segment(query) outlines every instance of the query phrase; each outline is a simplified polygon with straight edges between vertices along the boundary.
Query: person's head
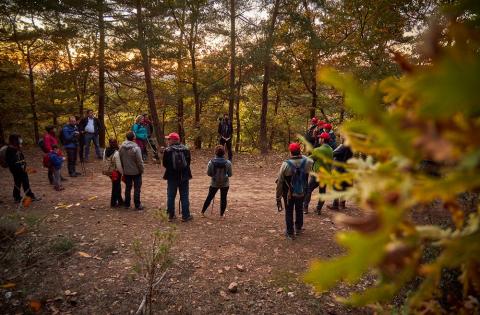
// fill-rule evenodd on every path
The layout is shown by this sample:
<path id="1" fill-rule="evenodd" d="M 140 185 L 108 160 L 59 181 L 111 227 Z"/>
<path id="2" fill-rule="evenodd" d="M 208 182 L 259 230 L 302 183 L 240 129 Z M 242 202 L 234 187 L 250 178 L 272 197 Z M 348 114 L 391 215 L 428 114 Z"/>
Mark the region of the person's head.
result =
<path id="1" fill-rule="evenodd" d="M 142 115 L 144 119 L 148 119 L 148 113 L 143 113 Z"/>
<path id="2" fill-rule="evenodd" d="M 135 133 L 132 131 L 128 131 L 126 134 L 126 139 L 129 141 L 134 141 L 135 139 Z"/>
<path id="3" fill-rule="evenodd" d="M 93 110 L 89 109 L 86 111 L 86 113 L 87 117 L 91 118 L 95 117 L 94 116 Z"/>
<path id="4" fill-rule="evenodd" d="M 22 144 L 22 139 L 20 135 L 16 134 L 11 134 L 9 137 L 9 145 L 16 147 L 20 147 Z"/>
<path id="5" fill-rule="evenodd" d="M 176 144 L 180 142 L 180 135 L 179 137 L 178 133 L 173 132 L 168 135 L 168 136 L 164 137 L 168 140 L 168 144 L 171 145 Z"/>
<path id="6" fill-rule="evenodd" d="M 217 145 L 215 148 L 215 154 L 218 158 L 219 157 L 223 158 L 225 154 L 225 150 L 224 146 L 220 145 Z"/>
<path id="7" fill-rule="evenodd" d="M 110 139 L 109 140 L 109 148 L 113 149 L 118 150 L 119 147 L 118 144 L 117 140 L 113 138 L 112 138 Z"/>
<path id="8" fill-rule="evenodd" d="M 295 142 L 296 143 L 292 143 L 289 145 L 289 149 L 291 156 L 299 156 L 301 153 L 301 149 L 300 144 Z"/>
<path id="9" fill-rule="evenodd" d="M 332 125 L 328 123 L 325 123 L 323 126 L 323 127 L 328 133 L 331 129 L 332 131 Z"/>
<path id="10" fill-rule="evenodd" d="M 223 117 L 226 121 L 227 120 L 229 119 L 229 115 L 226 113 L 224 113 Z"/>
<path id="11" fill-rule="evenodd" d="M 45 129 L 46 132 L 50 134 L 54 134 L 55 132 L 55 127 L 52 125 L 48 125 Z"/>
<path id="12" fill-rule="evenodd" d="M 58 145 L 54 144 L 51 146 L 53 152 L 54 151 L 56 153 L 58 153 L 59 150 Z"/>
<path id="13" fill-rule="evenodd" d="M 138 123 L 142 123 L 144 119 L 144 116 L 140 115 L 138 115 L 135 120 L 135 123 L 140 124 Z"/>
<path id="14" fill-rule="evenodd" d="M 74 116 L 70 116 L 69 119 L 69 124 L 71 125 L 75 125 L 76 123 L 76 117 Z"/>
<path id="15" fill-rule="evenodd" d="M 317 125 L 318 121 L 319 120 L 315 117 L 314 116 L 311 120 L 311 125 Z"/>
<path id="16" fill-rule="evenodd" d="M 322 144 L 327 143 L 330 139 L 330 137 L 328 133 L 326 132 L 322 132 L 319 137 L 319 143 Z"/>

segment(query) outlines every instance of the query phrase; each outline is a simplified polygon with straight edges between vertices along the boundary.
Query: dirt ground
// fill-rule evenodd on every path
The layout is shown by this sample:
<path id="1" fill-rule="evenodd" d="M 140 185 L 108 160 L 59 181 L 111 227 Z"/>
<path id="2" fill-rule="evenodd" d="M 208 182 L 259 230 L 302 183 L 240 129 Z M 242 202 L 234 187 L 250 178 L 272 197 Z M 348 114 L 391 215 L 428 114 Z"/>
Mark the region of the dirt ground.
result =
<path id="1" fill-rule="evenodd" d="M 177 235 L 172 252 L 172 262 L 155 295 L 155 314 L 349 314 L 367 313 L 367 310 L 353 310 L 337 304 L 332 293 L 317 296 L 302 282 L 301 276 L 315 257 L 327 258 L 340 254 L 342 250 L 333 242 L 334 234 L 339 228 L 332 221 L 333 212 L 325 209 L 322 215 L 308 214 L 305 218 L 305 233 L 292 242 L 284 238 L 284 212 L 277 213 L 275 201 L 275 177 L 284 155 L 271 155 L 265 158 L 242 155 L 234 156 L 234 175 L 231 180 L 228 209 L 224 220 L 219 219 L 219 196 L 217 196 L 213 212 L 209 209 L 206 218 L 200 218 L 200 210 L 208 191 L 209 179 L 205 174 L 210 152 L 198 151 L 193 153 L 193 178 L 190 183 L 190 203 L 194 220 L 187 223 L 176 222 Z M 28 314 L 32 306 L 44 314 L 130 314 L 136 311 L 142 298 L 144 283 L 134 271 L 135 258 L 132 248 L 134 240 L 150 241 L 153 230 L 166 226 L 153 216 L 155 210 L 166 208 L 166 182 L 162 180 L 163 168 L 156 164 L 147 163 L 143 182 L 141 199 L 147 210 L 140 212 L 124 209 L 110 209 L 109 202 L 111 185 L 109 179 L 101 174 L 101 161 L 86 164 L 86 176 L 68 179 L 63 192 L 56 192 L 48 183 L 46 169 L 41 167 L 41 153 L 31 148 L 26 155 L 29 165 L 37 171 L 30 175 L 32 190 L 44 199 L 26 208 L 20 208 L 11 200 L 12 178 L 7 169 L 0 169 L 0 216 L 4 224 L 18 233 L 13 239 L 0 245 L 0 299 L 0 314 Z M 238 282 L 238 293 L 230 293 L 228 287 L 231 282 Z M 349 207 L 345 212 L 356 213 L 355 208 Z"/>

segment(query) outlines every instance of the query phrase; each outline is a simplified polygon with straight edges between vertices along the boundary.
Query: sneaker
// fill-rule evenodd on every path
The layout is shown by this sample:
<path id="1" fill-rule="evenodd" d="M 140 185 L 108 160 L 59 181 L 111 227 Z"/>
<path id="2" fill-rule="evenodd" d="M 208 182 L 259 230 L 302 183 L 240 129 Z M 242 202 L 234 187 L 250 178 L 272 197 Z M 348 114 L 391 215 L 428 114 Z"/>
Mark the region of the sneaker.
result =
<path id="1" fill-rule="evenodd" d="M 295 234 L 295 235 L 299 236 L 299 235 L 303 234 L 304 230 L 304 228 L 300 228 L 302 229 L 296 229 Z"/>
<path id="2" fill-rule="evenodd" d="M 61 191 L 65 189 L 65 188 L 61 186 L 58 186 L 53 188 L 57 191 Z"/>
<path id="3" fill-rule="evenodd" d="M 308 214 L 309 212 L 308 213 L 308 208 L 304 208 L 303 212 L 304 214 Z"/>
<path id="4" fill-rule="evenodd" d="M 79 176 L 83 174 L 79 172 L 75 172 L 75 175 Z"/>
<path id="5" fill-rule="evenodd" d="M 285 235 L 287 240 L 293 241 L 294 239 L 295 241 L 295 236 L 287 233 Z"/>
<path id="6" fill-rule="evenodd" d="M 141 211 L 144 210 L 144 206 L 142 205 L 137 206 L 139 207 L 135 207 L 135 208 L 137 211 Z"/>
<path id="7" fill-rule="evenodd" d="M 186 218 L 182 218 L 182 222 L 187 222 L 193 220 L 193 216 L 191 214 L 190 216 Z"/>
<path id="8" fill-rule="evenodd" d="M 178 218 L 175 216 L 171 217 L 169 217 L 168 220 L 168 222 L 172 222 L 176 220 Z"/>
<path id="9" fill-rule="evenodd" d="M 205 212 L 203 210 L 201 213 L 201 217 L 204 218 L 206 218 Z"/>

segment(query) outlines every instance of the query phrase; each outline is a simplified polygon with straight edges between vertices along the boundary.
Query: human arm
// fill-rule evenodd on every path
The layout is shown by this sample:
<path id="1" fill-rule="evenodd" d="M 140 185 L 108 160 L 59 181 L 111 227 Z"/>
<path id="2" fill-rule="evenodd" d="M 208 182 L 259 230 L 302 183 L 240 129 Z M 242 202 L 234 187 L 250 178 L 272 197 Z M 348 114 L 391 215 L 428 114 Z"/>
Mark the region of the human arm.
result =
<path id="1" fill-rule="evenodd" d="M 209 161 L 207 165 L 207 174 L 209 177 L 213 177 L 214 175 L 214 167 L 212 161 Z"/>
<path id="2" fill-rule="evenodd" d="M 116 151 L 113 157 L 115 162 L 116 170 L 122 174 L 123 174 L 123 169 L 120 157 L 119 151 Z"/>
<path id="3" fill-rule="evenodd" d="M 285 179 L 285 174 L 284 174 L 287 167 L 287 163 L 285 162 L 283 162 L 280 169 L 277 179 L 276 184 L 277 184 L 276 191 L 276 196 L 277 202 L 281 199 L 283 195 L 283 191 Z"/>
<path id="4" fill-rule="evenodd" d="M 142 158 L 141 149 L 139 147 L 135 147 L 135 156 L 136 164 L 141 174 L 144 172 L 144 163 Z"/>
<path id="5" fill-rule="evenodd" d="M 226 169 L 226 173 L 229 178 L 232 177 L 233 174 L 232 169 L 233 169 L 232 167 L 232 163 L 229 161 L 227 161 Z"/>

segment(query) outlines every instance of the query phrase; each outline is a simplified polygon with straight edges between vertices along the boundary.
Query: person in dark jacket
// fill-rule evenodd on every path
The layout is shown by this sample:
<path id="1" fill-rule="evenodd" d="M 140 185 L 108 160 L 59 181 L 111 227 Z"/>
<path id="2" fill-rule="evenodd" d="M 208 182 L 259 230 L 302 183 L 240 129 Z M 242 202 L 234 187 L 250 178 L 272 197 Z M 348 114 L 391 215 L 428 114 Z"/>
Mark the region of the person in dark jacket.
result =
<path id="1" fill-rule="evenodd" d="M 232 163 L 224 158 L 225 153 L 224 146 L 218 145 L 215 149 L 215 158 L 209 161 L 207 168 L 207 175 L 212 178 L 211 183 L 209 188 L 209 192 L 205 201 L 202 210 L 202 216 L 203 216 L 217 192 L 220 188 L 221 197 L 220 206 L 220 216 L 223 217 L 227 206 L 227 196 L 229 188 L 229 179 L 232 175 Z"/>
<path id="2" fill-rule="evenodd" d="M 225 148 L 228 153 L 228 158 L 231 162 L 232 158 L 232 142 L 233 128 L 232 123 L 228 115 L 229 114 L 224 114 L 223 118 L 220 122 L 218 128 L 218 133 L 220 138 L 219 140 L 219 144 L 225 147 Z"/>
<path id="3" fill-rule="evenodd" d="M 163 166 L 166 170 L 163 178 L 167 181 L 167 210 L 170 222 L 175 219 L 175 202 L 177 191 L 178 190 L 180 194 L 181 207 L 182 213 L 182 221 L 186 222 L 194 218 L 189 212 L 189 181 L 192 177 L 191 168 L 190 170 L 191 157 L 190 152 L 186 146 L 180 143 L 180 136 L 176 133 L 171 133 L 165 137 L 168 141 L 169 145 L 165 150 L 163 157 Z"/>
<path id="4" fill-rule="evenodd" d="M 333 152 L 333 157 L 334 161 L 345 163 L 351 158 L 353 157 L 353 153 L 350 147 L 344 144 L 340 144 Z M 338 199 L 334 199 L 332 205 L 327 208 L 334 210 L 338 210 L 346 207 L 346 200 L 342 200 Z M 345 191 L 350 185 L 346 182 L 342 182 L 342 186 L 340 191 Z M 346 169 L 341 166 L 337 166 L 336 169 L 339 173 L 345 173 Z"/>
<path id="5" fill-rule="evenodd" d="M 79 124 L 79 130 L 81 130 L 83 134 L 85 147 L 84 156 L 85 161 L 89 160 L 90 147 L 90 143 L 93 142 L 97 159 L 102 159 L 99 142 L 99 134 L 103 127 L 99 119 L 94 116 L 93 110 L 90 109 L 86 111 L 87 116 L 82 119 Z"/>
<path id="6" fill-rule="evenodd" d="M 125 208 L 130 208 L 132 183 L 134 190 L 134 202 L 136 210 L 143 210 L 144 208 L 140 200 L 142 181 L 142 175 L 144 171 L 144 165 L 142 157 L 141 150 L 135 141 L 135 135 L 133 131 L 129 131 L 126 135 L 127 140 L 123 142 L 119 150 L 119 154 L 125 180 L 125 200 L 124 204 Z"/>
<path id="7" fill-rule="evenodd" d="M 334 150 L 335 150 L 337 146 L 336 140 L 336 136 L 333 130 L 331 129 L 333 128 L 331 124 L 327 123 L 325 125 L 324 123 L 324 128 L 325 132 L 329 134 L 330 140 L 326 143 Z"/>
<path id="8" fill-rule="evenodd" d="M 64 188 L 61 184 L 61 169 L 65 158 L 62 156 L 60 151 L 58 147 L 59 146 L 55 144 L 53 145 L 52 145 L 50 153 L 48 153 L 49 157 L 50 165 L 52 170 L 53 176 L 53 182 L 54 188 L 57 192 L 58 191 L 64 190 Z"/>
<path id="9" fill-rule="evenodd" d="M 5 161 L 9 169 L 13 176 L 14 181 L 13 196 L 14 200 L 18 203 L 22 201 L 22 197 L 20 191 L 22 187 L 24 192 L 26 196 L 30 197 L 32 201 L 36 201 L 41 200 L 41 198 L 37 198 L 31 190 L 27 170 L 27 166 L 24 155 L 21 149 L 22 145 L 22 139 L 19 135 L 15 134 L 11 134 L 9 137 L 9 144 L 7 148 L 5 154 Z"/>
<path id="10" fill-rule="evenodd" d="M 122 167 L 118 143 L 116 139 L 109 139 L 109 146 L 105 149 L 104 154 L 104 161 L 111 163 L 115 166 L 110 177 L 112 182 L 111 200 L 110 204 L 112 208 L 118 207 L 124 204 L 121 194 L 121 179 L 124 172 Z"/>
<path id="11" fill-rule="evenodd" d="M 316 137 L 316 132 L 318 120 L 315 116 L 311 120 L 311 124 L 308 128 L 305 134 L 305 140 L 307 140 L 313 147 L 315 144 L 315 139 L 316 141 L 315 135 Z"/>
<path id="12" fill-rule="evenodd" d="M 78 130 L 75 117 L 71 116 L 69 119 L 69 123 L 63 127 L 62 132 L 63 145 L 67 153 L 67 157 L 68 163 L 67 161 L 68 172 L 71 177 L 76 177 L 82 174 L 76 171 L 76 164 L 78 148 L 80 132 Z"/>

